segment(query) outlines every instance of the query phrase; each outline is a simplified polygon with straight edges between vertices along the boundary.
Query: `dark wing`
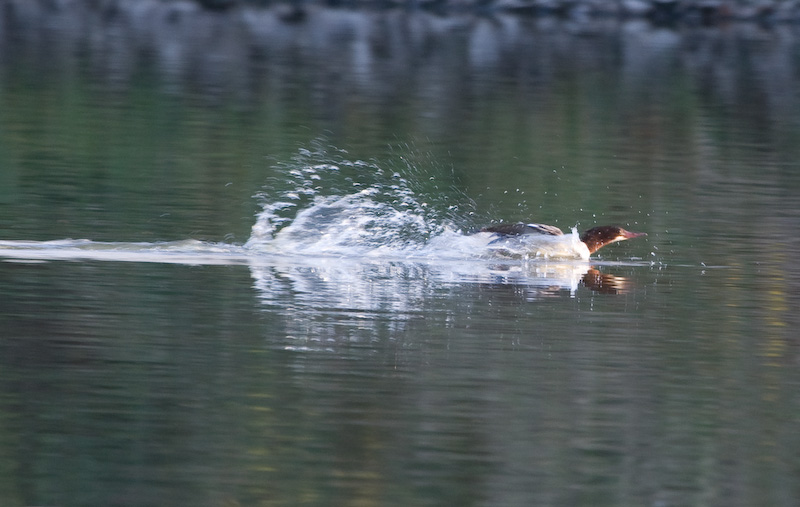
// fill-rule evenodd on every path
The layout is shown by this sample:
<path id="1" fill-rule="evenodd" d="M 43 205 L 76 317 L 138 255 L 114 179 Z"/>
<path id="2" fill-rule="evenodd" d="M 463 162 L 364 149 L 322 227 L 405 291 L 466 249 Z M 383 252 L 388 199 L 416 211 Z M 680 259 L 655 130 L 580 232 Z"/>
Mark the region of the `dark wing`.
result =
<path id="1" fill-rule="evenodd" d="M 514 236 L 532 234 L 553 235 L 554 236 L 563 235 L 563 233 L 558 227 L 542 224 L 533 224 L 517 223 L 515 224 L 499 224 L 483 228 L 480 232 L 487 232 L 510 236 Z"/>

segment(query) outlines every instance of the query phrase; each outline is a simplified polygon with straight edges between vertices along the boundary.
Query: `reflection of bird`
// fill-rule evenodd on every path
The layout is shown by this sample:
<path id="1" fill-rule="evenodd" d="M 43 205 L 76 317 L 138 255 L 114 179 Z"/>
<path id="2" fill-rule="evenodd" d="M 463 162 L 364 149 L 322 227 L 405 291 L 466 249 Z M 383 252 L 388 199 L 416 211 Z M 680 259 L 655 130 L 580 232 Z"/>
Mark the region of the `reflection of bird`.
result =
<path id="1" fill-rule="evenodd" d="M 608 225 L 590 228 L 581 235 L 579 240 L 585 244 L 591 254 L 608 244 L 647 235 L 646 233 L 630 232 L 618 226 Z M 480 232 L 494 233 L 501 237 L 531 235 L 560 236 L 564 234 L 558 227 L 541 224 L 534 224 L 517 223 L 513 224 L 500 224 L 483 228 Z"/>
<path id="2" fill-rule="evenodd" d="M 628 288 L 628 283 L 626 278 L 601 272 L 597 269 L 591 268 L 582 276 L 582 281 L 585 286 L 595 292 L 603 294 L 621 294 L 627 292 Z"/>

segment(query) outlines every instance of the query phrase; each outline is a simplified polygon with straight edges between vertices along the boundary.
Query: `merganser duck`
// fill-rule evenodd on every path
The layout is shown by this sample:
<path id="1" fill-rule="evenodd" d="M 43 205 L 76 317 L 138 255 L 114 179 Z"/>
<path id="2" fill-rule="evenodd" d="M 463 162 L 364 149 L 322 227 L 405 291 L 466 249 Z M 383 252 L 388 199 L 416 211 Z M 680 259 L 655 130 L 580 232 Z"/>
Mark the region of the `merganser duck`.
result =
<path id="1" fill-rule="evenodd" d="M 605 245 L 647 235 L 646 233 L 632 232 L 615 225 L 606 225 L 590 228 L 580 235 L 580 242 L 586 246 L 588 253 L 582 252 L 581 257 L 587 258 Z M 538 224 L 514 223 L 516 224 L 499 224 L 483 228 L 479 231 L 499 235 L 498 241 L 507 237 L 533 235 L 558 236 L 564 235 L 561 229 L 552 225 Z"/>

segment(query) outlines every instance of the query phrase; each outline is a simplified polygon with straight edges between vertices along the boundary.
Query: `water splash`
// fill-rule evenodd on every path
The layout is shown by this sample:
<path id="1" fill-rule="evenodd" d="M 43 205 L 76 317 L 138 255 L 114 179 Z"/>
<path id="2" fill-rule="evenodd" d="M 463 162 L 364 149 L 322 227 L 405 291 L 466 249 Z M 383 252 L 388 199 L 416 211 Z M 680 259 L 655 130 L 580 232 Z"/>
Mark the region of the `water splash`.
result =
<path id="1" fill-rule="evenodd" d="M 314 150 L 302 149 L 290 161 L 276 165 L 276 172 L 286 176 L 282 179 L 271 179 L 268 188 L 257 197 L 264 202 L 245 248 L 266 252 L 289 252 L 297 254 L 356 256 L 401 256 L 424 250 L 431 240 L 450 232 L 460 231 L 468 221 L 475 205 L 451 186 L 439 186 L 436 174 L 426 174 L 407 156 L 399 156 L 388 164 L 346 159 L 344 151 L 317 146 Z"/>

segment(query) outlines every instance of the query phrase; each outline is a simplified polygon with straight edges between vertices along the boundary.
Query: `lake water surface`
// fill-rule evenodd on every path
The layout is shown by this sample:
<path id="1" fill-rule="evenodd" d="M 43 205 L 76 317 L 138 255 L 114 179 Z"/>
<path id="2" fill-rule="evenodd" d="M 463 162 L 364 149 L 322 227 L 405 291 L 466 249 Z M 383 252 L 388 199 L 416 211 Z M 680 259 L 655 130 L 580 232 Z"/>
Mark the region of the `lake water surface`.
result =
<path id="1" fill-rule="evenodd" d="M 313 9 L 300 23 L 289 23 L 273 10 L 244 8 L 217 14 L 152 2 L 134 13 L 31 7 L 34 3 L 5 1 L 0 42 L 0 337 L 0 505 L 248 505 L 509 505 L 796 506 L 800 502 L 800 343 L 797 338 L 800 272 L 794 261 L 800 242 L 800 37 L 795 26 L 653 27 L 645 22 L 460 15 L 441 17 L 422 12 Z M 488 223 L 519 220 L 581 230 L 611 222 L 649 235 L 602 249 L 589 261 L 494 248 L 470 234 Z"/>

